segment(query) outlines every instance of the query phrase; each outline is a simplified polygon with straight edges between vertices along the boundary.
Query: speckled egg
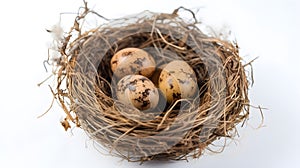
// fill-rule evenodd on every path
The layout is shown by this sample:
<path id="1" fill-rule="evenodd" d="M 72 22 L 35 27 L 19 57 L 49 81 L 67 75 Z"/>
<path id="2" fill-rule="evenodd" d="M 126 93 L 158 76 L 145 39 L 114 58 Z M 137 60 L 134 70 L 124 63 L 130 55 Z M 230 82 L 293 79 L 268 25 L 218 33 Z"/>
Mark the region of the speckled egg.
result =
<path id="1" fill-rule="evenodd" d="M 158 85 L 161 90 L 169 103 L 171 103 L 179 99 L 183 99 L 190 98 L 195 95 L 198 89 L 198 87 L 195 73 L 191 67 L 184 61 L 179 60 L 175 60 L 167 64 L 163 69 L 160 74 L 159 78 Z"/>
<path id="2" fill-rule="evenodd" d="M 121 78 L 127 75 L 136 74 L 142 75 L 148 77 L 149 77 L 154 73 L 156 64 L 155 61 L 152 56 L 145 51 L 141 49 L 137 48 L 126 48 L 117 52 L 111 59 L 111 68 L 113 72 L 116 77 Z"/>
<path id="3" fill-rule="evenodd" d="M 164 65 L 161 65 L 157 67 L 156 68 L 153 74 L 150 79 L 151 79 L 151 80 L 154 84 L 157 88 L 158 87 L 158 83 L 160 74 L 162 70 L 167 64 L 162 64 Z"/>
<path id="4" fill-rule="evenodd" d="M 159 94 L 158 90 L 150 80 L 144 76 L 140 75 L 128 75 L 124 77 L 118 82 L 117 87 L 116 95 L 118 99 L 119 100 L 125 104 L 129 105 L 133 105 L 135 107 L 140 110 L 148 110 L 152 109 L 156 107 L 159 101 Z"/>

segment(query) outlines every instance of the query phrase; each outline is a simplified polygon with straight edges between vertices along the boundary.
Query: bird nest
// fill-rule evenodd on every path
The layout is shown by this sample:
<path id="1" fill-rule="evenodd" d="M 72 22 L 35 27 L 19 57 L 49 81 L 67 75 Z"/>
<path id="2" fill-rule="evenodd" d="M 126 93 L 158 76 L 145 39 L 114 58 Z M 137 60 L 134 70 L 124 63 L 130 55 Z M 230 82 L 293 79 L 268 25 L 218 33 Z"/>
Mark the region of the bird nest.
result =
<path id="1" fill-rule="evenodd" d="M 236 125 L 246 120 L 249 114 L 248 81 L 242 59 L 239 55 L 238 47 L 235 43 L 205 34 L 199 28 L 199 24 L 193 12 L 184 8 L 178 8 L 172 14 L 156 13 L 146 11 L 136 15 L 113 20 L 96 28 L 83 32 L 80 26 L 81 21 L 90 13 L 98 15 L 86 7 L 84 11 L 76 17 L 74 24 L 70 31 L 60 42 L 59 50 L 60 56 L 53 59 L 55 70 L 56 86 L 51 89 L 53 94 L 60 104 L 66 114 L 66 118 L 62 123 L 67 130 L 72 122 L 87 132 L 93 140 L 110 151 L 110 153 L 132 161 L 143 161 L 159 159 L 178 160 L 190 157 L 198 158 L 217 140 L 221 138 L 232 138 L 236 136 Z M 154 57 L 157 67 L 173 60 L 183 60 L 195 71 L 199 91 L 193 99 L 180 99 L 171 104 L 163 103 L 150 112 L 144 112 L 124 104 L 113 97 L 114 81 L 110 63 L 112 57 L 117 51 L 130 47 L 140 48 L 150 53 Z M 191 13 L 191 20 L 183 19 L 177 14 L 180 9 Z"/>

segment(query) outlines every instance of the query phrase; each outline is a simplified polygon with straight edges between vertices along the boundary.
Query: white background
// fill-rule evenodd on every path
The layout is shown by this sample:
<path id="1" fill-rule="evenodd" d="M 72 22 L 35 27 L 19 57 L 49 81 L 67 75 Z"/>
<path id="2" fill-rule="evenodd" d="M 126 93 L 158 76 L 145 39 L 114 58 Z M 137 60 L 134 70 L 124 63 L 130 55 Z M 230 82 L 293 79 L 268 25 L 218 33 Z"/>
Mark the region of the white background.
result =
<path id="1" fill-rule="evenodd" d="M 114 18 L 140 12 L 146 9 L 157 12 L 170 12 L 181 5 L 195 10 L 200 9 L 197 15 L 203 22 L 219 30 L 225 27 L 232 31 L 240 46 L 242 56 L 248 61 L 258 56 L 260 57 L 253 63 L 255 82 L 250 91 L 251 104 L 269 108 L 264 113 L 265 119 L 263 128 L 255 129 L 259 124 L 260 115 L 258 110 L 253 109 L 246 128 L 239 129 L 241 136 L 228 146 L 222 154 L 206 154 L 199 159 L 176 162 L 153 162 L 142 165 L 122 161 L 118 158 L 103 155 L 96 151 L 83 131 L 75 128 L 72 133 L 64 131 L 59 122 L 64 116 L 62 110 L 56 106 L 46 115 L 40 119 L 36 118 L 49 107 L 51 100 L 51 94 L 47 85 L 51 84 L 51 80 L 40 88 L 36 85 L 48 75 L 41 63 L 47 58 L 48 44 L 52 41 L 51 36 L 44 30 L 59 22 L 59 12 L 76 12 L 82 1 L 78 0 L 66 0 L 36 1 L 32 0 L 22 1 L 2 1 L 0 9 L 1 22 L 0 31 L 0 74 L 0 93 L 1 97 L 0 106 L 0 167 L 29 167 L 33 168 L 48 167 L 71 167 L 75 168 L 90 167 L 139 167 L 143 168 L 154 167 L 201 167 L 212 168 L 217 167 L 246 168 L 254 167 L 261 168 L 266 167 L 279 168 L 284 167 L 295 168 L 300 166 L 299 122 L 300 116 L 299 106 L 300 102 L 300 75 L 299 34 L 300 28 L 299 17 L 300 4 L 298 0 L 218 0 L 166 0 L 124 1 L 110 0 L 102 1 L 91 0 L 89 4 L 92 8 L 108 18 Z M 65 21 L 74 16 L 65 16 Z"/>

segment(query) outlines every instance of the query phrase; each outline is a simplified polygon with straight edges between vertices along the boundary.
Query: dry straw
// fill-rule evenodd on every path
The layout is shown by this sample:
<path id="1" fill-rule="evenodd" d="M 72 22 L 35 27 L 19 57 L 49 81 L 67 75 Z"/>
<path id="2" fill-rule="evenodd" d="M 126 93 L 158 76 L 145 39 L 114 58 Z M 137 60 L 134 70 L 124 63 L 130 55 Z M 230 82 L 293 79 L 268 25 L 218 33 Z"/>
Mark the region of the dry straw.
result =
<path id="1" fill-rule="evenodd" d="M 179 160 L 191 157 L 197 158 L 203 154 L 215 140 L 222 138 L 232 138 L 236 136 L 236 125 L 247 120 L 249 113 L 248 86 L 249 82 L 236 44 L 219 38 L 206 35 L 198 28 L 199 23 L 193 12 L 182 7 L 177 9 L 171 14 L 160 14 L 147 11 L 130 17 L 113 20 L 94 29 L 82 32 L 81 24 L 87 15 L 92 13 L 102 17 L 89 9 L 86 4 L 82 11 L 76 18 L 70 31 L 61 42 L 59 49 L 60 57 L 55 59 L 55 69 L 56 87 L 51 89 L 55 99 L 57 99 L 67 116 L 62 123 L 67 130 L 70 126 L 68 122 L 73 122 L 88 133 L 95 142 L 103 146 L 113 154 L 132 161 L 144 161 L 158 159 Z M 165 108 L 158 108 L 153 112 L 145 113 L 133 108 L 128 107 L 112 98 L 112 74 L 110 67 L 110 60 L 114 53 L 126 47 L 135 47 L 145 49 L 154 56 L 158 66 L 175 59 L 181 59 L 185 61 L 193 68 L 197 75 L 199 91 L 193 100 L 183 99 Z M 180 18 L 178 14 L 180 10 L 189 12 L 192 17 L 189 21 Z"/>

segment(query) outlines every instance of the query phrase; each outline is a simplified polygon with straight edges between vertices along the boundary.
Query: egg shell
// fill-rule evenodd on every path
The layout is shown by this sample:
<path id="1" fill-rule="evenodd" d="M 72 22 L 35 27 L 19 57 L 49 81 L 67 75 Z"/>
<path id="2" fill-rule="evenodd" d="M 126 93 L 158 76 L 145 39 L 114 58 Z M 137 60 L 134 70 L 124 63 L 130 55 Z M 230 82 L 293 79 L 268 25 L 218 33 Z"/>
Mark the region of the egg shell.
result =
<path id="1" fill-rule="evenodd" d="M 167 64 L 160 74 L 159 79 L 159 87 L 163 93 L 169 103 L 171 103 L 179 99 L 183 99 L 190 98 L 195 95 L 198 89 L 197 80 L 195 73 L 191 67 L 184 61 L 179 60 L 175 60 Z"/>
<path id="2" fill-rule="evenodd" d="M 127 75 L 120 80 L 117 85 L 117 90 L 116 95 L 118 99 L 119 100 L 125 104 L 136 107 L 137 109 L 142 110 L 154 109 L 157 105 L 159 101 L 159 94 L 158 90 L 150 80 L 144 76 L 140 75 Z"/>
<path id="3" fill-rule="evenodd" d="M 114 74 L 117 78 L 121 78 L 127 75 L 136 74 L 142 75 L 147 77 L 151 77 L 155 70 L 156 65 L 155 61 L 152 56 L 145 51 L 141 49 L 137 48 L 126 48 L 117 52 L 111 59 L 111 68 Z"/>
<path id="4" fill-rule="evenodd" d="M 160 74 L 163 69 L 167 64 L 162 64 L 164 65 L 160 65 L 158 68 L 157 66 L 152 76 L 151 77 L 151 81 L 153 82 L 156 87 L 158 87 L 158 83 Z"/>

